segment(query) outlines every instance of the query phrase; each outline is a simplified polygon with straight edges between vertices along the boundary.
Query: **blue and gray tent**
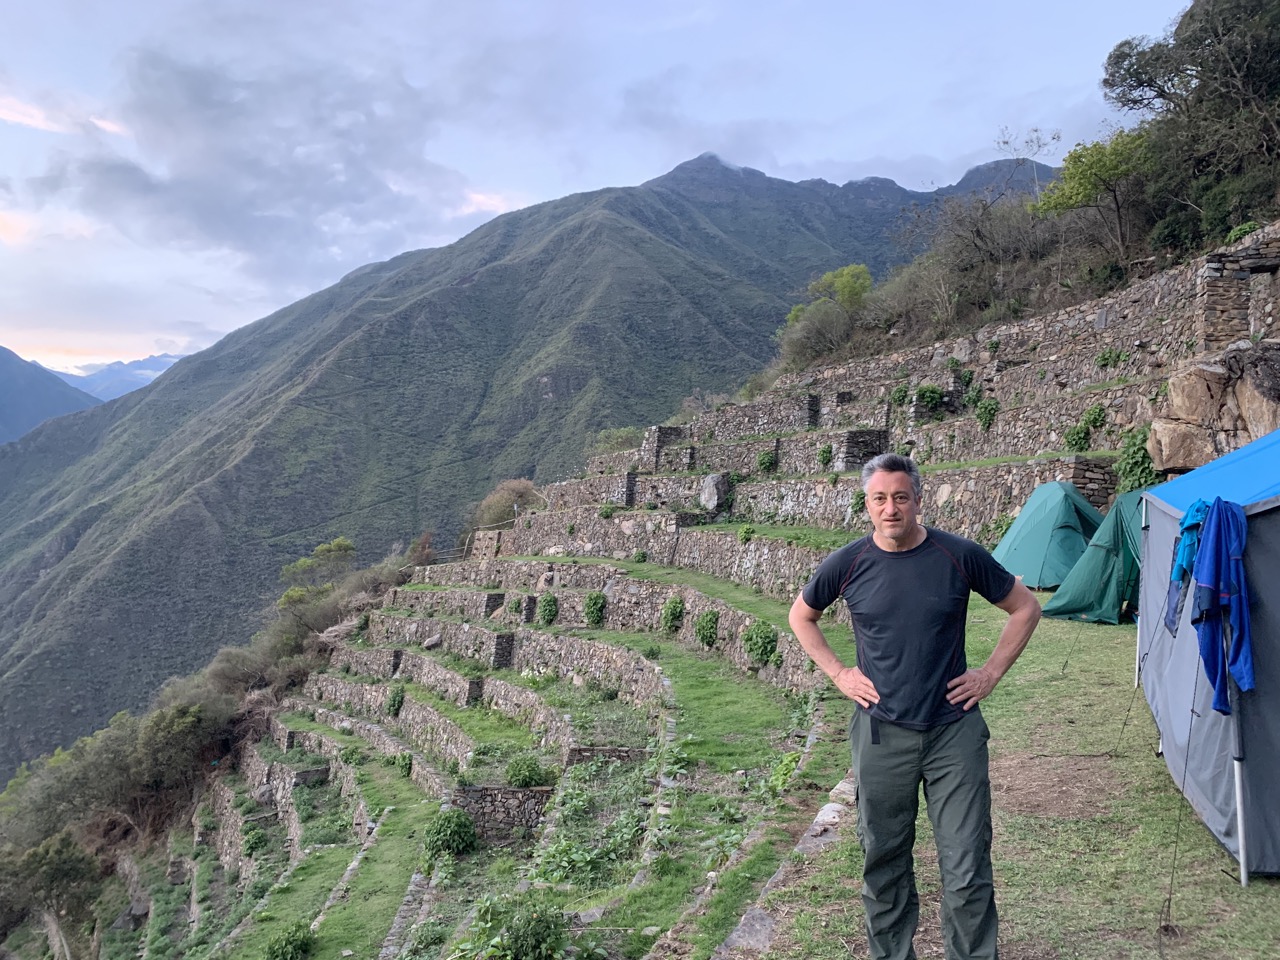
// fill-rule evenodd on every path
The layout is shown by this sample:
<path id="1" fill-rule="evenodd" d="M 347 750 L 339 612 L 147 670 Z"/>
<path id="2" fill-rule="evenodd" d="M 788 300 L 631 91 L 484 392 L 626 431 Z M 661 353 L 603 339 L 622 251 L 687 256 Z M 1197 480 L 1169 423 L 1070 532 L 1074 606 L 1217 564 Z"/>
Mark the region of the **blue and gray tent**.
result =
<path id="1" fill-rule="evenodd" d="M 1253 873 L 1280 875 L 1280 766 L 1280 594 L 1275 589 L 1280 568 L 1280 431 L 1275 431 L 1242 448 L 1145 492 L 1138 651 L 1141 684 L 1161 735 L 1163 753 L 1172 777 L 1208 828 L 1239 863 L 1242 883 Z M 1165 623 L 1174 551 L 1183 514 L 1198 500 L 1220 499 L 1243 508 L 1246 535 L 1243 555 L 1254 670 L 1252 692 L 1231 687 L 1230 716 L 1213 710 L 1214 687 L 1205 671 L 1193 618 L 1197 604 L 1187 600 L 1172 633 Z M 1240 640 L 1226 630 L 1227 659 L 1236 652 L 1229 645 Z"/>

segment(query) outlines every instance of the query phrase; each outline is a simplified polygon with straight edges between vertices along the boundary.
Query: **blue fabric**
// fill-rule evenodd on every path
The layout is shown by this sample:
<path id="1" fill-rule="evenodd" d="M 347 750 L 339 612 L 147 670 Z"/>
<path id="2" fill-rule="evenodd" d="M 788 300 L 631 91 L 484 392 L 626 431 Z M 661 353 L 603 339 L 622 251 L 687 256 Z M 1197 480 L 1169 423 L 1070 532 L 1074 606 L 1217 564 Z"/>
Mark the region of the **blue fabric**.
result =
<path id="1" fill-rule="evenodd" d="M 1148 490 L 1145 495 L 1163 502 L 1176 511 L 1186 511 L 1196 499 L 1218 497 L 1247 506 L 1280 495 L 1280 428 L 1238 449 L 1189 472 Z"/>
<path id="2" fill-rule="evenodd" d="M 1165 607 L 1165 625 L 1169 632 L 1176 635 L 1186 596 L 1186 589 L 1193 569 L 1201 534 L 1201 526 L 1210 508 L 1210 503 L 1198 498 L 1185 512 L 1180 523 L 1180 534 L 1174 546 L 1174 555 L 1171 568 L 1171 581 Z"/>
<path id="3" fill-rule="evenodd" d="M 1171 571 L 1171 581 L 1181 581 L 1192 572 L 1201 535 L 1201 527 L 1212 505 L 1203 499 L 1197 499 L 1185 512 L 1180 523 L 1181 533 L 1176 545 L 1173 565 Z"/>
<path id="4" fill-rule="evenodd" d="M 1231 714 L 1228 692 L 1228 673 L 1242 691 L 1253 690 L 1254 682 L 1249 608 L 1243 558 L 1246 542 L 1246 522 L 1243 507 L 1216 497 L 1203 524 L 1193 574 L 1196 587 L 1193 600 L 1193 620 L 1206 673 L 1214 688 L 1213 709 L 1223 714 Z M 1224 619 L 1231 627 L 1229 652 L 1224 650 Z"/>

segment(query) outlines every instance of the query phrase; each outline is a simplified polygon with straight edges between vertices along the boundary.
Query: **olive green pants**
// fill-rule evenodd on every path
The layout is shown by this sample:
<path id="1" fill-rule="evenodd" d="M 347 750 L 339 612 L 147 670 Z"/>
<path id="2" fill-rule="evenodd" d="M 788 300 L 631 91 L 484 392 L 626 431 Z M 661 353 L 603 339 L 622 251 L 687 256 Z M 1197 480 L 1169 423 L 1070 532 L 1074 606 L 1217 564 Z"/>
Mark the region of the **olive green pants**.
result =
<path id="1" fill-rule="evenodd" d="M 947 960 L 994 960 L 997 956 L 997 920 L 991 862 L 990 788 L 987 743 L 990 733 L 977 707 L 956 722 L 922 732 L 875 720 L 865 711 L 856 707 L 850 729 L 853 765 L 857 787 L 858 833 L 865 855 L 863 897 L 870 954 L 874 960 L 914 960 L 913 942 L 919 913 L 913 861 L 919 795 L 921 783 L 936 842 L 943 889 L 941 920 Z"/>

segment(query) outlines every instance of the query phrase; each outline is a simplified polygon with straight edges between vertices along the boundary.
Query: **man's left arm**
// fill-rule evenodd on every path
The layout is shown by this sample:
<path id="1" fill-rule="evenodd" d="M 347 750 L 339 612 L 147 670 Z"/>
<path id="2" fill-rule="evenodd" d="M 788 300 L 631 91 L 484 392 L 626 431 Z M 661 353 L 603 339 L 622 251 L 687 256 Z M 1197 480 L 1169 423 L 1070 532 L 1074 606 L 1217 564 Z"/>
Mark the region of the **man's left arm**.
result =
<path id="1" fill-rule="evenodd" d="M 948 682 L 947 700 L 952 704 L 960 704 L 965 711 L 972 709 L 977 703 L 989 695 L 1020 655 L 1027 644 L 1041 617 L 1041 608 L 1034 595 L 1021 581 L 1016 581 L 1005 598 L 994 605 L 1009 615 L 992 654 L 982 667 L 972 669 Z"/>

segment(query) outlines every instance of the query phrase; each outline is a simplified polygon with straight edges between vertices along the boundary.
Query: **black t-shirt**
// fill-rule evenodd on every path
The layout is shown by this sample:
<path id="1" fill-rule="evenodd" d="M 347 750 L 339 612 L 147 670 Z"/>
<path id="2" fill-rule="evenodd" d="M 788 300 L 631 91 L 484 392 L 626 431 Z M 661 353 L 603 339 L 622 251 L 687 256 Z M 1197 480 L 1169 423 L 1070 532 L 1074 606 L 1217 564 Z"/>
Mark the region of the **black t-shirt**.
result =
<path id="1" fill-rule="evenodd" d="M 964 646 L 968 599 L 972 590 L 994 604 L 1003 600 L 1013 587 L 1016 579 L 975 542 L 928 527 L 926 538 L 918 547 L 902 552 L 888 552 L 877 547 L 870 535 L 836 551 L 823 561 L 801 594 L 806 604 L 821 611 L 843 596 L 853 620 L 858 664 L 877 689 L 881 699 L 869 712 L 880 720 L 920 731 L 952 722 L 965 715 L 962 706 L 946 702 L 947 683 L 967 670 Z"/>

